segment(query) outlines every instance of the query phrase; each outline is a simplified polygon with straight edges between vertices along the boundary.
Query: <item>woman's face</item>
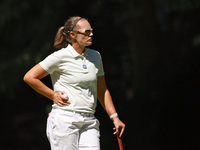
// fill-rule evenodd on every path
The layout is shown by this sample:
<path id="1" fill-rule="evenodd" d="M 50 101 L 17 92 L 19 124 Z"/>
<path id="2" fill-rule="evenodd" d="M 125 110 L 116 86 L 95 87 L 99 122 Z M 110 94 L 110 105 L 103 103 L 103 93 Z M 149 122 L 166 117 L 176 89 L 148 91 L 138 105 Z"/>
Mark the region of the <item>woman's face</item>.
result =
<path id="1" fill-rule="evenodd" d="M 84 19 L 82 19 L 79 21 L 78 22 L 75 28 L 74 27 L 75 38 L 74 38 L 77 43 L 81 46 L 88 46 L 92 45 L 92 38 L 93 34 L 92 31 L 91 33 L 92 29 L 88 21 Z"/>

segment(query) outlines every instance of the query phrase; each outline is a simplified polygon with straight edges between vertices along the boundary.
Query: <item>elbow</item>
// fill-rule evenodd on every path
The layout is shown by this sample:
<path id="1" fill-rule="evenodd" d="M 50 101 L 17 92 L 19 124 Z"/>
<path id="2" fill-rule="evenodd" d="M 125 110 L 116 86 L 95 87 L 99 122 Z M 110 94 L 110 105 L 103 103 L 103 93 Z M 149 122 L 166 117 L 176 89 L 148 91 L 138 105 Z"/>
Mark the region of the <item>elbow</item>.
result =
<path id="1" fill-rule="evenodd" d="M 26 74 L 23 78 L 24 82 L 27 82 L 27 77 Z"/>
<path id="2" fill-rule="evenodd" d="M 28 73 L 27 75 L 26 73 L 23 78 L 24 82 L 28 83 L 29 77 Z"/>

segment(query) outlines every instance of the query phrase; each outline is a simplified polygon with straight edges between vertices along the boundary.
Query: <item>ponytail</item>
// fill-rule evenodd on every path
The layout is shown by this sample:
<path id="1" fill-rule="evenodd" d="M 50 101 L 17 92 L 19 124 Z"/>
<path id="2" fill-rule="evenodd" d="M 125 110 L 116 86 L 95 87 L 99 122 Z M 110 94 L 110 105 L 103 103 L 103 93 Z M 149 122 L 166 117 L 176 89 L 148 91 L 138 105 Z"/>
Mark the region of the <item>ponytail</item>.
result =
<path id="1" fill-rule="evenodd" d="M 69 43 L 66 38 L 66 33 L 64 31 L 64 26 L 63 26 L 59 28 L 57 33 L 55 37 L 54 46 L 55 48 L 60 49 L 67 47 L 67 46 Z"/>
<path id="2" fill-rule="evenodd" d="M 68 44 L 72 42 L 72 40 L 69 34 L 69 32 L 70 32 L 74 29 L 76 25 L 79 20 L 83 19 L 88 20 L 79 16 L 73 16 L 75 17 L 71 17 L 65 22 L 64 26 L 63 26 L 59 28 L 57 33 L 55 37 L 54 46 L 55 48 L 60 49 L 67 47 Z"/>

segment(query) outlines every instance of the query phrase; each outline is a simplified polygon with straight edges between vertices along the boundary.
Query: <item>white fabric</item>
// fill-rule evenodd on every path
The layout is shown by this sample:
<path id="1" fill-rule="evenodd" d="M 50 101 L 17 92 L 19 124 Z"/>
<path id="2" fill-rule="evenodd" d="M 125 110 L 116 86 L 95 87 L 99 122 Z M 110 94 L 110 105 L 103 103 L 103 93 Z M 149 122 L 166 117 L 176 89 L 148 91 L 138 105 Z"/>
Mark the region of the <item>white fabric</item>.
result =
<path id="1" fill-rule="evenodd" d="M 100 150 L 100 140 L 99 125 L 99 121 L 95 118 L 93 114 L 72 112 L 59 109 L 53 109 L 48 118 L 47 123 L 47 136 L 50 142 L 51 146 L 51 150 Z"/>
<path id="2" fill-rule="evenodd" d="M 52 81 L 54 91 L 65 91 L 67 94 L 71 103 L 69 106 L 62 107 L 56 104 L 53 105 L 53 108 L 58 108 L 60 109 L 80 112 L 85 112 L 94 114 L 97 103 L 97 80 L 98 76 L 104 75 L 104 71 L 100 54 L 97 51 L 86 48 L 85 52 L 81 55 L 76 52 L 70 44 L 67 47 L 57 51 L 50 55 L 41 62 L 39 63 L 43 69 L 50 73 Z"/>

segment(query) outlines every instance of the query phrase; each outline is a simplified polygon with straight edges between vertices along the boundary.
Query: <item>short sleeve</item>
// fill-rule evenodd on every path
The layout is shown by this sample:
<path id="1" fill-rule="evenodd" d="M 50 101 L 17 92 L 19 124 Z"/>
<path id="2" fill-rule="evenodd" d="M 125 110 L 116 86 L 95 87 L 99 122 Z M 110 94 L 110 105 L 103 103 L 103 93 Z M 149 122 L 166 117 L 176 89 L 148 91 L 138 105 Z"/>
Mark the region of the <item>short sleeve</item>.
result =
<path id="1" fill-rule="evenodd" d="M 47 57 L 42 61 L 39 63 L 42 68 L 46 71 L 51 74 L 56 70 L 58 69 L 60 62 L 60 58 L 58 52 L 55 52 L 53 53 Z"/>
<path id="2" fill-rule="evenodd" d="M 98 72 L 98 76 L 103 76 L 105 74 L 104 71 L 102 59 L 100 53 L 99 54 L 99 58 L 100 56 L 99 62 L 100 60 Z"/>

